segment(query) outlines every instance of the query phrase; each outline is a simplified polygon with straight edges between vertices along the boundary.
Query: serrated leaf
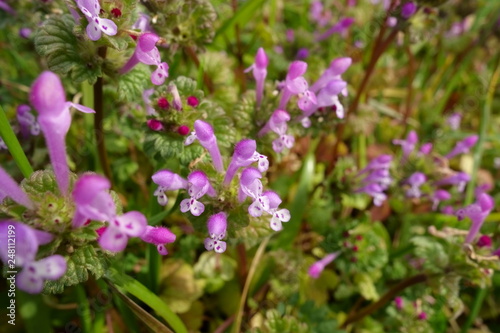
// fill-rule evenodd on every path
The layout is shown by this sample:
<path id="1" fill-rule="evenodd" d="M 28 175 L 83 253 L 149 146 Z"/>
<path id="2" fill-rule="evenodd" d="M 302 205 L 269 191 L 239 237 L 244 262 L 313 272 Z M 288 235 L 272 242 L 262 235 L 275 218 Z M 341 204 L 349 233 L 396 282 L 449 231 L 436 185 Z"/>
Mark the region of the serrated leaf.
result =
<path id="1" fill-rule="evenodd" d="M 375 287 L 374 282 L 371 276 L 367 273 L 359 273 L 354 276 L 354 280 L 358 288 L 360 293 L 365 299 L 375 301 L 379 299 L 379 295 Z"/>
<path id="2" fill-rule="evenodd" d="M 436 240 L 432 238 L 423 236 L 416 236 L 411 241 L 415 246 L 415 255 L 420 258 L 424 259 L 424 268 L 432 272 L 439 272 L 447 266 L 449 262 L 449 258 L 445 251 L 444 247 Z"/>
<path id="3" fill-rule="evenodd" d="M 102 75 L 101 66 L 101 60 L 96 54 L 94 45 L 90 42 L 85 40 L 78 40 L 73 31 L 75 24 L 73 17 L 69 15 L 50 17 L 37 31 L 34 41 L 36 50 L 40 55 L 45 57 L 50 70 L 62 76 L 68 76 L 73 82 L 78 83 L 87 80 L 92 84 Z"/>
<path id="4" fill-rule="evenodd" d="M 146 134 L 144 145 L 144 150 L 147 155 L 156 160 L 164 162 L 165 160 L 173 157 L 179 160 L 181 164 L 186 165 L 202 155 L 204 151 L 200 145 L 196 144 L 185 146 L 183 138 L 175 138 L 167 134 L 158 132 Z"/>
<path id="5" fill-rule="evenodd" d="M 253 119 L 253 115 L 255 112 L 255 91 L 247 91 L 241 98 L 238 103 L 236 103 L 232 109 L 231 116 L 234 122 L 236 127 L 239 131 L 242 137 L 248 136 L 254 128 Z"/>
<path id="6" fill-rule="evenodd" d="M 121 76 L 118 83 L 118 92 L 119 98 L 125 101 L 136 101 L 141 98 L 142 93 L 144 89 L 148 84 L 150 78 L 151 72 L 149 68 L 142 64 L 139 64 L 126 74 Z"/>
<path id="7" fill-rule="evenodd" d="M 107 256 L 102 254 L 97 254 L 97 253 L 92 245 L 87 245 L 77 249 L 71 254 L 65 256 L 67 263 L 67 269 L 65 274 L 59 279 L 55 281 L 47 281 L 44 290 L 45 293 L 62 293 L 65 287 L 78 284 L 87 281 L 89 274 L 89 272 L 94 275 L 95 279 L 99 279 L 104 273 L 108 266 L 106 260 Z"/>

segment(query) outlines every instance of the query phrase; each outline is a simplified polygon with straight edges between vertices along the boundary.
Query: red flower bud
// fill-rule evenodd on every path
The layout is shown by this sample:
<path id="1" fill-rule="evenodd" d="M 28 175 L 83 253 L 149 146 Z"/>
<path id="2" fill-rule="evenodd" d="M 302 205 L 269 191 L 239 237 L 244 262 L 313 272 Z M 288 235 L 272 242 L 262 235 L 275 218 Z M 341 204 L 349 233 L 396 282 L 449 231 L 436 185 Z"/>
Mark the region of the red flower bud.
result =
<path id="1" fill-rule="evenodd" d="M 118 8 L 114 8 L 111 10 L 111 14 L 116 18 L 118 18 L 122 16 L 122 13 L 120 9 Z"/>
<path id="2" fill-rule="evenodd" d="M 198 99 L 194 96 L 189 96 L 187 99 L 187 104 L 192 107 L 196 107 L 200 104 L 199 103 Z"/>
<path id="3" fill-rule="evenodd" d="M 160 97 L 158 100 L 158 105 L 160 108 L 165 110 L 169 108 L 170 107 L 170 103 L 168 101 L 165 97 Z"/>
<path id="4" fill-rule="evenodd" d="M 185 125 L 181 125 L 177 130 L 178 133 L 183 136 L 187 135 L 190 131 L 190 128 L 189 127 Z"/>

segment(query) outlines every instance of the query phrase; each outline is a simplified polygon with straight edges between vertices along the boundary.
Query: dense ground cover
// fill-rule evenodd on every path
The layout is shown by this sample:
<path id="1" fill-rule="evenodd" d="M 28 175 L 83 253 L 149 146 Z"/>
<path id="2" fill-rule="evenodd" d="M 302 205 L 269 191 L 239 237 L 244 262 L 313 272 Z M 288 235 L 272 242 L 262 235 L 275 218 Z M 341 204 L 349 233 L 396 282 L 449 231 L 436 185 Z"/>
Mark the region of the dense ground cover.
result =
<path id="1" fill-rule="evenodd" d="M 131 0 L 0 0 L 0 257 L 5 278 L 1 284 L 0 331 L 13 332 L 499 332 L 500 248 L 498 200 L 499 149 L 500 2 L 483 0 L 465 1 L 345 0 L 305 1 Z"/>

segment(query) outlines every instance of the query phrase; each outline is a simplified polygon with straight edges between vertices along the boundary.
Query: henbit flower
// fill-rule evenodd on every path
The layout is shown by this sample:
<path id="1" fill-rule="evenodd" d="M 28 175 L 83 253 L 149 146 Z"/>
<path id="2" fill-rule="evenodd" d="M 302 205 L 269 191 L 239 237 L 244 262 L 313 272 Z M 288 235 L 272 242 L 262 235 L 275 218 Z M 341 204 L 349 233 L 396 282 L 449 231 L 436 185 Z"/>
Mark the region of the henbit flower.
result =
<path id="1" fill-rule="evenodd" d="M 143 33 L 138 39 L 136 48 L 133 55 L 119 71 L 120 74 L 124 74 L 128 72 L 140 62 L 149 65 L 156 65 L 157 69 L 151 74 L 151 80 L 153 84 L 158 85 L 163 84 L 168 76 L 169 65 L 165 62 L 161 62 L 161 57 L 156 44 L 160 39 L 160 37 L 153 33 Z"/>
<path id="2" fill-rule="evenodd" d="M 457 130 L 459 129 L 462 117 L 461 113 L 455 112 L 448 116 L 447 121 L 448 124 L 452 130 Z"/>
<path id="3" fill-rule="evenodd" d="M 324 258 L 316 262 L 312 265 L 310 267 L 308 271 L 309 276 L 315 279 L 319 278 L 320 275 L 326 266 L 332 262 L 340 255 L 340 251 L 338 251 L 326 255 Z"/>
<path id="4" fill-rule="evenodd" d="M 343 36 L 345 36 L 345 35 L 347 31 L 354 22 L 354 18 L 350 17 L 347 17 L 342 19 L 336 24 L 331 27 L 326 31 L 320 35 L 316 37 L 316 41 L 319 42 L 324 40 L 331 36 L 332 34 L 337 33 Z"/>
<path id="5" fill-rule="evenodd" d="M 389 187 L 393 180 L 388 169 L 379 169 L 373 171 L 362 180 L 361 183 L 363 185 L 367 185 L 373 183 L 375 183 L 381 186 L 383 190 L 387 189 Z"/>
<path id="6" fill-rule="evenodd" d="M 352 63 L 352 59 L 348 57 L 340 57 L 342 58 L 337 58 L 332 61 L 327 69 L 323 73 L 320 77 L 310 88 L 310 90 L 316 93 L 321 89 L 327 85 L 330 81 L 335 80 L 341 80 L 341 75 L 350 67 Z M 347 89 L 343 88 L 345 89 L 341 92 L 345 96 L 347 96 Z"/>
<path id="7" fill-rule="evenodd" d="M 311 20 L 315 21 L 320 27 L 325 26 L 332 18 L 332 13 L 329 11 L 324 11 L 324 9 L 323 5 L 321 1 L 313 1 L 311 4 L 309 12 Z"/>
<path id="8" fill-rule="evenodd" d="M 373 198 L 373 204 L 376 206 L 381 206 L 383 202 L 387 199 L 387 195 L 383 192 L 384 188 L 380 185 L 375 183 L 371 183 L 355 191 L 357 193 L 363 193 L 367 194 Z"/>
<path id="9" fill-rule="evenodd" d="M 191 198 L 182 200 L 180 204 L 180 210 L 184 213 L 190 211 L 193 216 L 199 216 L 205 211 L 205 207 L 202 202 L 196 201 L 206 194 L 212 197 L 216 196 L 216 192 L 211 185 L 208 178 L 204 172 L 197 170 L 188 175 L 188 193 Z"/>
<path id="10" fill-rule="evenodd" d="M 412 1 L 405 3 L 402 7 L 401 12 L 401 16 L 406 19 L 408 19 L 412 16 L 414 15 L 417 10 L 417 8 L 416 4 Z"/>
<path id="11" fill-rule="evenodd" d="M 107 178 L 96 174 L 84 174 L 76 181 L 73 189 L 72 196 L 76 206 L 75 213 L 72 224 L 75 229 L 83 226 L 87 220 L 103 221 L 109 221 L 113 219 L 116 213 L 116 206 L 109 192 L 111 184 Z"/>
<path id="12" fill-rule="evenodd" d="M 433 205 L 432 206 L 432 210 L 436 210 L 440 202 L 442 201 L 451 199 L 451 197 L 450 193 L 444 190 L 440 189 L 439 189 L 435 191 L 432 197 L 432 201 Z"/>
<path id="13" fill-rule="evenodd" d="M 467 173 L 463 172 L 459 172 L 449 177 L 436 182 L 435 184 L 438 186 L 447 185 L 453 185 L 457 186 L 457 190 L 460 192 L 463 192 L 467 183 L 470 181 L 470 177 Z"/>
<path id="14" fill-rule="evenodd" d="M 269 61 L 267 56 L 263 48 L 259 48 L 255 57 L 255 63 L 253 64 L 244 71 L 246 73 L 252 70 L 252 73 L 256 82 L 256 99 L 257 107 L 259 107 L 261 103 L 263 95 L 264 87 L 264 82 L 267 75 L 267 68 Z"/>
<path id="15" fill-rule="evenodd" d="M 0 9 L 1 9 L 12 15 L 16 15 L 16 12 L 4 1 L 6 0 L 0 0 Z"/>
<path id="16" fill-rule="evenodd" d="M 477 246 L 481 248 L 482 247 L 486 247 L 490 248 L 492 245 L 492 238 L 487 235 L 483 235 L 481 236 L 480 236 L 476 244 Z"/>
<path id="17" fill-rule="evenodd" d="M 445 156 L 446 158 L 450 159 L 457 155 L 467 153 L 477 142 L 479 138 L 478 135 L 472 135 L 467 137 L 461 141 L 457 142 L 457 143 L 453 149 Z"/>
<path id="18" fill-rule="evenodd" d="M 290 65 L 285 81 L 285 82 L 278 108 L 282 110 L 286 109 L 286 106 L 290 98 L 294 95 L 305 93 L 308 89 L 308 83 L 302 75 L 306 72 L 307 68 L 307 63 L 300 61 L 293 61 Z"/>
<path id="19" fill-rule="evenodd" d="M 422 185 L 426 182 L 427 178 L 426 178 L 425 174 L 424 174 L 420 172 L 415 172 L 408 178 L 406 182 L 410 185 L 410 190 L 409 188 L 406 192 L 406 196 L 409 198 L 420 198 L 421 194 L 420 187 Z"/>
<path id="20" fill-rule="evenodd" d="M 24 137 L 28 137 L 30 135 L 35 136 L 39 135 L 40 131 L 40 127 L 34 115 L 30 113 L 31 109 L 28 105 L 22 104 L 17 107 L 17 119 L 19 123 L 21 133 Z"/>
<path id="21" fill-rule="evenodd" d="M 140 30 L 138 31 L 145 32 L 154 32 L 150 23 L 151 19 L 147 14 L 140 12 L 137 20 L 131 27 L 131 29 Z"/>
<path id="22" fill-rule="evenodd" d="M 71 124 L 70 106 L 85 113 L 95 113 L 95 111 L 82 105 L 66 101 L 65 93 L 61 81 L 57 75 L 49 71 L 45 71 L 36 79 L 31 88 L 30 95 L 30 102 L 39 114 L 38 121 L 41 129 L 45 137 L 47 146 L 54 171 L 59 188 L 62 194 L 66 194 L 69 186 L 69 168 L 67 163 L 65 138 Z"/>
<path id="23" fill-rule="evenodd" d="M 108 225 L 98 240 L 99 245 L 104 249 L 113 252 L 117 252 L 121 251 L 126 247 L 129 237 L 139 237 L 145 232 L 147 224 L 147 219 L 142 213 L 135 211 L 131 211 L 119 216 L 116 215 L 116 207 L 112 198 L 109 192 L 110 183 L 105 177 L 95 174 L 87 174 L 80 177 L 76 183 L 73 192 L 73 196 L 76 206 L 76 210 L 73 222 L 73 227 L 81 227 L 88 219 L 97 221 L 108 222 Z"/>
<path id="24" fill-rule="evenodd" d="M 261 137 L 267 133 L 271 131 L 278 133 L 282 132 L 287 130 L 287 122 L 291 119 L 289 113 L 283 110 L 275 110 L 271 116 L 268 121 L 264 126 L 258 133 L 258 137 Z"/>
<path id="25" fill-rule="evenodd" d="M 405 140 L 398 139 L 394 140 L 393 139 L 393 144 L 397 145 L 401 145 L 402 151 L 403 151 L 403 155 L 402 160 L 406 160 L 413 151 L 415 147 L 418 142 L 418 136 L 416 132 L 412 130 L 408 134 Z"/>
<path id="26" fill-rule="evenodd" d="M 339 119 L 344 119 L 344 107 L 340 102 L 338 96 L 347 87 L 347 83 L 344 81 L 335 79 L 330 81 L 327 85 L 320 89 L 317 95 L 317 103 L 316 108 L 324 107 L 335 106 L 336 114 Z"/>
<path id="27" fill-rule="evenodd" d="M 385 169 L 389 169 L 390 165 L 392 161 L 392 157 L 391 155 L 383 154 L 371 160 L 367 166 L 358 172 L 358 176 L 364 174 L 368 172 L 372 172 L 376 170 Z"/>
<path id="28" fill-rule="evenodd" d="M 256 193 L 259 191 L 259 185 L 262 192 L 262 182 L 255 182 L 263 177 L 262 176 L 261 172 L 257 169 L 253 167 L 246 167 L 242 172 L 240 178 L 240 185 L 238 191 L 238 199 L 241 203 L 247 198 L 247 194 L 248 190 L 242 189 L 245 187 L 251 191 L 251 192 Z"/>
<path id="29" fill-rule="evenodd" d="M 39 260 L 31 262 L 25 265 L 20 273 L 16 277 L 16 285 L 22 290 L 31 294 L 39 294 L 43 289 L 45 280 L 57 280 L 63 276 L 67 269 L 67 263 L 65 258 L 61 255 L 52 255 Z"/>
<path id="30" fill-rule="evenodd" d="M 455 215 L 455 211 L 453 206 L 449 205 L 446 206 L 441 209 L 441 213 L 445 215 Z"/>
<path id="31" fill-rule="evenodd" d="M 420 155 L 428 155 L 432 151 L 433 145 L 432 143 L 426 143 L 421 145 L 419 152 Z"/>
<path id="32" fill-rule="evenodd" d="M 269 209 L 266 211 L 273 216 L 270 221 L 270 226 L 274 231 L 278 231 L 282 230 L 282 222 L 288 222 L 291 217 L 290 213 L 288 209 L 282 209 L 278 210 L 279 206 L 282 201 L 278 194 L 273 191 L 265 191 L 262 196 L 267 198 L 269 202 Z"/>
<path id="33" fill-rule="evenodd" d="M 9 230 L 14 231 L 16 243 L 15 264 L 18 267 L 23 267 L 22 271 L 16 275 L 16 286 L 27 293 L 34 294 L 40 293 L 43 289 L 45 280 L 56 280 L 63 276 L 67 268 L 67 264 L 65 258 L 60 255 L 54 255 L 35 261 L 39 245 L 49 244 L 53 239 L 52 235 L 43 231 L 37 230 L 23 223 L 15 221 L 2 221 L 0 224 L 0 257 L 5 265 L 12 263 L 9 253 L 8 240 Z"/>
<path id="34" fill-rule="evenodd" d="M 156 245 L 158 252 L 162 255 L 167 255 L 168 253 L 165 244 L 169 243 L 173 243 L 176 239 L 176 235 L 167 228 L 163 227 L 154 227 L 148 225 L 144 233 L 139 237 L 145 242 L 150 243 Z"/>
<path id="35" fill-rule="evenodd" d="M 113 252 L 123 251 L 127 245 L 129 237 L 140 237 L 146 231 L 147 223 L 146 217 L 141 213 L 137 211 L 131 211 L 119 216 L 115 216 L 113 220 L 110 220 L 108 226 L 102 235 L 99 237 L 98 242 L 103 249 Z"/>
<path id="36" fill-rule="evenodd" d="M 227 216 L 225 212 L 221 212 L 210 216 L 207 222 L 207 226 L 209 237 L 204 240 L 204 244 L 207 251 L 213 250 L 218 253 L 222 253 L 226 250 L 227 244 L 221 239 L 225 238 L 227 226 Z"/>
<path id="37" fill-rule="evenodd" d="M 0 167 L 0 185 L 1 183 L 0 192 L 0 203 L 6 197 L 10 198 L 17 203 L 29 209 L 34 209 L 34 205 L 25 192 L 21 188 L 17 183 L 4 169 Z"/>
<path id="38" fill-rule="evenodd" d="M 245 182 L 245 178 L 243 183 L 240 183 L 240 187 L 244 194 L 249 197 L 253 199 L 253 203 L 248 207 L 248 212 L 251 216 L 255 217 L 259 217 L 265 212 L 269 211 L 270 206 L 269 205 L 269 198 L 263 195 L 262 190 L 263 190 L 263 186 L 259 178 L 255 178 L 250 184 L 246 185 Z M 244 176 L 247 177 L 247 175 Z"/>
<path id="39" fill-rule="evenodd" d="M 466 217 L 470 219 L 472 223 L 468 233 L 465 239 L 465 243 L 471 244 L 478 233 L 484 221 L 494 207 L 494 201 L 492 197 L 485 193 L 480 194 L 476 201 L 476 202 L 462 209 L 458 210 L 456 214 L 459 221 L 460 221 Z"/>
<path id="40" fill-rule="evenodd" d="M 106 19 L 101 19 L 99 16 L 101 8 L 98 0 L 75 0 L 78 7 L 86 17 L 89 23 L 86 28 L 87 35 L 92 41 L 96 41 L 100 39 L 102 32 L 110 36 L 115 36 L 118 30 L 116 24 L 112 20 Z"/>
<path id="41" fill-rule="evenodd" d="M 297 52 L 296 56 L 295 57 L 296 60 L 302 60 L 306 59 L 309 55 L 309 49 L 305 48 L 300 48 Z"/>
<path id="42" fill-rule="evenodd" d="M 171 191 L 181 189 L 188 189 L 188 181 L 180 176 L 170 171 L 165 169 L 166 170 L 161 170 L 155 173 L 152 177 L 153 182 L 159 186 L 154 193 L 155 196 L 157 196 L 158 203 L 163 206 L 167 205 L 168 199 L 166 195 L 165 195 L 164 191 Z"/>
<path id="43" fill-rule="evenodd" d="M 21 222 L 10 220 L 3 221 L 0 221 L 0 258 L 4 264 L 7 264 L 9 259 L 8 246 L 9 242 L 8 240 L 9 230 L 14 230 L 10 234 L 15 234 L 16 243 L 15 262 L 16 266 L 21 267 L 35 260 L 39 245 L 44 245 L 50 243 L 54 238 L 52 234 L 35 229 Z"/>
<path id="44" fill-rule="evenodd" d="M 243 139 L 236 144 L 234 152 L 230 163 L 224 179 L 224 185 L 229 185 L 235 174 L 240 167 L 244 167 L 248 166 L 254 162 L 258 161 L 258 168 L 260 172 L 264 172 L 268 170 L 269 164 L 267 157 L 258 153 L 256 150 L 256 141 L 249 139 Z"/>
<path id="45" fill-rule="evenodd" d="M 224 168 L 222 159 L 217 142 L 217 139 L 214 133 L 212 126 L 206 122 L 197 119 L 194 123 L 194 131 L 186 139 L 184 143 L 186 145 L 190 145 L 197 139 L 204 148 L 207 149 L 212 159 L 213 164 L 218 172 L 224 172 Z"/>

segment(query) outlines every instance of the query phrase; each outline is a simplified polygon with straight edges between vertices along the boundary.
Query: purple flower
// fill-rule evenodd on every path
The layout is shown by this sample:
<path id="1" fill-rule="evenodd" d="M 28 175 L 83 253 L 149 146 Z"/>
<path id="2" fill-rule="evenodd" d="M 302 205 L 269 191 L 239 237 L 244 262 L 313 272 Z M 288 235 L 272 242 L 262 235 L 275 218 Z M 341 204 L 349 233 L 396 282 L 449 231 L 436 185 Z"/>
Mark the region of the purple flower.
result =
<path id="1" fill-rule="evenodd" d="M 27 105 L 24 104 L 17 107 L 17 119 L 19 123 L 21 133 L 24 137 L 28 137 L 30 135 L 37 136 L 40 132 L 40 127 L 35 117 L 30 112 L 31 108 Z"/>
<path id="2" fill-rule="evenodd" d="M 19 30 L 19 36 L 22 38 L 28 39 L 31 35 L 32 34 L 32 30 L 30 28 L 24 27 Z"/>
<path id="3" fill-rule="evenodd" d="M 403 307 L 403 301 L 402 297 L 397 296 L 394 300 L 395 305 L 398 310 L 401 310 Z"/>
<path id="4" fill-rule="evenodd" d="M 411 1 L 406 3 L 402 6 L 401 13 L 401 14 L 403 18 L 407 19 L 414 15 L 417 10 L 417 7 L 415 3 Z"/>
<path id="5" fill-rule="evenodd" d="M 367 194 L 373 198 L 373 204 L 376 206 L 381 206 L 383 202 L 387 199 L 387 196 L 384 192 L 384 188 L 380 185 L 375 183 L 371 183 L 355 191 L 358 193 L 363 193 Z"/>
<path id="6" fill-rule="evenodd" d="M 148 225 L 144 233 L 139 237 L 145 242 L 150 243 L 156 245 L 158 252 L 162 255 L 167 255 L 168 253 L 167 248 L 166 250 L 165 244 L 174 242 L 177 236 L 168 229 L 164 227 L 153 227 Z"/>
<path id="7" fill-rule="evenodd" d="M 196 201 L 206 194 L 212 197 L 216 196 L 216 192 L 211 185 L 206 174 L 201 171 L 193 171 L 188 177 L 188 193 L 191 198 L 182 200 L 180 204 L 180 210 L 184 213 L 190 211 L 192 215 L 197 216 L 201 215 L 204 211 L 205 207 L 201 202 Z"/>
<path id="8" fill-rule="evenodd" d="M 275 110 L 268 121 L 263 128 L 259 131 L 258 136 L 262 136 L 270 130 L 278 134 L 278 138 L 273 141 L 273 150 L 279 153 L 286 147 L 290 149 L 293 145 L 295 141 L 295 137 L 291 135 L 287 135 L 287 123 L 290 119 L 290 115 L 286 111 L 280 110 Z"/>
<path id="9" fill-rule="evenodd" d="M 309 12 L 311 20 L 315 21 L 320 27 L 325 26 L 332 18 L 332 13 L 329 11 L 325 11 L 322 2 L 318 0 L 312 2 L 310 8 Z"/>
<path id="10" fill-rule="evenodd" d="M 238 192 L 238 201 L 243 202 L 248 196 L 247 194 L 249 190 L 248 189 L 254 193 L 261 192 L 262 190 L 262 184 L 260 180 L 262 176 L 261 172 L 257 169 L 253 167 L 247 167 L 242 171 L 240 179 L 240 184 Z"/>
<path id="11" fill-rule="evenodd" d="M 147 223 L 146 217 L 141 213 L 137 211 L 131 211 L 119 216 L 115 216 L 113 220 L 110 220 L 108 226 L 102 235 L 99 237 L 98 242 L 103 249 L 113 252 L 123 251 L 127 244 L 129 237 L 140 237 L 146 231 Z"/>
<path id="12" fill-rule="evenodd" d="M 398 139 L 394 140 L 393 139 L 393 144 L 397 145 L 401 145 L 401 146 L 403 153 L 403 160 L 406 160 L 413 151 L 415 147 L 418 142 L 418 136 L 415 131 L 410 131 L 407 136 L 405 140 Z"/>
<path id="13" fill-rule="evenodd" d="M 477 246 L 480 247 L 486 247 L 490 248 L 492 246 L 492 242 L 491 237 L 490 237 L 486 235 L 481 235 L 483 236 L 480 236 L 477 242 Z"/>
<path id="14" fill-rule="evenodd" d="M 302 60 L 306 59 L 309 55 L 309 49 L 305 48 L 300 48 L 297 53 L 295 58 L 297 59 L 295 60 Z"/>
<path id="15" fill-rule="evenodd" d="M 291 217 L 290 213 L 288 209 L 279 209 L 279 205 L 280 205 L 282 201 L 278 194 L 272 191 L 267 191 L 263 193 L 263 197 L 265 197 L 268 199 L 269 205 L 267 212 L 272 215 L 270 222 L 270 226 L 274 231 L 278 231 L 282 230 L 282 222 L 288 222 Z"/>
<path id="16" fill-rule="evenodd" d="M 320 275 L 326 266 L 332 262 L 339 256 L 340 252 L 341 251 L 336 251 L 338 252 L 334 252 L 327 255 L 322 259 L 316 262 L 312 265 L 310 267 L 308 271 L 309 276 L 315 279 L 319 278 Z"/>
<path id="17" fill-rule="evenodd" d="M 397 18 L 393 16 L 391 16 L 387 18 L 386 23 L 388 27 L 392 27 L 391 28 L 396 26 L 397 24 Z"/>
<path id="18" fill-rule="evenodd" d="M 420 186 L 426 182 L 426 177 L 423 173 L 419 172 L 415 172 L 408 178 L 406 182 L 410 185 L 410 190 L 409 188 L 406 192 L 406 196 L 409 198 L 420 198 L 421 195 Z"/>
<path id="19" fill-rule="evenodd" d="M 419 152 L 422 155 L 428 155 L 432 151 L 433 145 L 432 143 L 426 143 L 422 145 L 421 146 Z"/>
<path id="20" fill-rule="evenodd" d="M 344 109 L 337 96 L 347 87 L 347 83 L 344 81 L 335 79 L 330 81 L 327 85 L 320 89 L 317 95 L 317 108 L 324 107 L 334 106 L 336 111 L 337 117 L 341 119 L 344 118 Z"/>
<path id="21" fill-rule="evenodd" d="M 188 189 L 188 181 L 178 175 L 174 173 L 169 170 L 161 170 L 157 172 L 152 176 L 153 182 L 159 186 L 155 192 L 154 191 L 154 196 L 157 196 L 158 203 L 163 206 L 167 205 L 168 199 L 164 192 L 167 191 L 171 191 L 181 189 Z"/>
<path id="22" fill-rule="evenodd" d="M 71 123 L 70 107 L 74 107 L 80 111 L 87 113 L 95 113 L 95 111 L 82 105 L 66 101 L 65 93 L 59 77 L 55 74 L 49 71 L 45 71 L 36 79 L 31 88 L 30 95 L 30 101 L 39 114 L 38 120 L 41 129 L 44 134 L 49 153 L 56 178 L 59 188 L 62 194 L 66 194 L 69 184 L 69 170 L 66 157 L 66 151 L 65 138 Z"/>
<path id="23" fill-rule="evenodd" d="M 456 112 L 454 113 L 453 113 L 447 118 L 447 122 L 451 129 L 456 130 L 458 130 L 459 129 L 462 117 L 462 116 L 460 113 Z"/>
<path id="24" fill-rule="evenodd" d="M 256 101 L 258 108 L 260 105 L 262 100 L 264 88 L 264 82 L 267 75 L 267 68 L 269 60 L 263 48 L 259 48 L 256 55 L 255 59 L 255 63 L 253 64 L 245 70 L 245 73 L 251 70 L 256 81 Z"/>
<path id="25" fill-rule="evenodd" d="M 16 12 L 4 1 L 6 0 L 0 0 L 0 9 L 1 9 L 12 15 L 16 15 Z"/>
<path id="26" fill-rule="evenodd" d="M 75 229 L 83 226 L 88 219 L 92 220 L 105 222 L 113 219 L 116 213 L 116 206 L 109 192 L 111 185 L 108 179 L 102 176 L 95 174 L 83 174 L 75 183 L 74 188 L 72 193 L 73 199 L 76 205 L 76 209 L 72 224 Z"/>
<path id="27" fill-rule="evenodd" d="M 226 249 L 226 242 L 222 241 L 223 238 L 225 238 L 227 226 L 227 216 L 225 212 L 220 212 L 220 213 L 210 216 L 207 222 L 209 237 L 204 240 L 204 244 L 207 251 L 213 250 L 218 253 L 223 253 Z"/>
<path id="28" fill-rule="evenodd" d="M 256 217 L 260 217 L 263 213 L 268 211 L 270 207 L 269 204 L 269 198 L 262 193 L 263 186 L 260 179 L 256 178 L 252 183 L 246 186 L 245 183 L 240 183 L 240 187 L 244 194 L 249 197 L 253 199 L 253 203 L 248 207 L 248 211 L 251 216 Z"/>
<path id="29" fill-rule="evenodd" d="M 248 166 L 254 162 L 258 162 L 258 168 L 260 172 L 266 172 L 269 166 L 269 163 L 266 156 L 259 154 L 256 150 L 256 141 L 249 139 L 243 139 L 236 144 L 234 152 L 230 163 L 224 179 L 224 184 L 229 185 L 235 174 L 240 167 L 244 167 Z"/>
<path id="30" fill-rule="evenodd" d="M 422 320 L 427 320 L 428 317 L 426 312 L 423 311 L 419 313 L 417 317 L 418 319 L 424 321 Z"/>
<path id="31" fill-rule="evenodd" d="M 26 194 L 17 183 L 4 169 L 0 167 L 0 203 L 5 197 L 9 197 L 15 202 L 30 209 L 34 209 L 33 203 Z"/>
<path id="32" fill-rule="evenodd" d="M 15 257 L 14 262 L 16 266 L 24 268 L 16 277 L 16 284 L 18 288 L 28 293 L 35 294 L 40 293 L 43 289 L 45 280 L 56 280 L 63 276 L 67 268 L 67 264 L 65 258 L 60 255 L 54 255 L 35 261 L 39 245 L 49 244 L 53 238 L 51 234 L 31 228 L 31 227 L 20 222 L 12 221 L 2 221 L 0 224 L 0 256 L 5 265 L 12 263 L 12 254 L 9 255 L 9 235 L 15 234 L 16 245 Z"/>
<path id="33" fill-rule="evenodd" d="M 387 199 L 387 195 L 384 192 L 392 182 L 389 170 L 392 159 L 392 156 L 388 155 L 381 155 L 374 159 L 363 169 L 359 171 L 357 177 L 365 175 L 360 181 L 359 187 L 354 193 L 365 193 L 372 197 L 374 205 L 379 206 Z"/>
<path id="34" fill-rule="evenodd" d="M 340 57 L 342 58 L 337 58 L 332 61 L 329 66 L 323 73 L 317 81 L 311 86 L 310 90 L 316 93 L 322 88 L 326 86 L 330 81 L 335 80 L 341 80 L 341 75 L 349 68 L 352 63 L 352 59 L 348 57 Z M 347 94 L 347 89 L 342 92 L 345 97 Z"/>
<path id="35" fill-rule="evenodd" d="M 107 221 L 108 225 L 103 233 L 99 238 L 98 243 L 104 249 L 113 252 L 117 252 L 121 251 L 126 247 L 129 237 L 139 237 L 145 232 L 147 224 L 146 218 L 142 213 L 135 211 L 131 211 L 119 216 L 116 215 L 116 207 L 112 198 L 109 192 L 110 184 L 106 178 L 99 175 L 92 174 L 88 174 L 80 177 L 76 183 L 73 192 L 73 196 L 76 206 L 76 212 L 73 221 L 73 227 L 79 227 L 83 225 L 87 219 L 101 221 Z"/>
<path id="36" fill-rule="evenodd" d="M 92 41 L 96 41 L 100 39 L 102 32 L 110 36 L 115 36 L 118 30 L 116 24 L 112 20 L 106 19 L 101 19 L 99 16 L 101 8 L 98 0 L 76 0 L 77 6 L 87 18 L 89 23 L 86 28 L 87 35 Z"/>
<path id="37" fill-rule="evenodd" d="M 467 153 L 477 142 L 479 138 L 477 135 L 472 135 L 467 137 L 461 141 L 458 142 L 455 146 L 446 156 L 446 158 L 450 159 L 457 155 Z"/>
<path id="38" fill-rule="evenodd" d="M 140 30 L 138 31 L 145 32 L 153 32 L 153 29 L 150 23 L 151 20 L 149 16 L 144 13 L 141 12 L 138 18 L 135 23 L 131 26 L 131 29 Z"/>
<path id="39" fill-rule="evenodd" d="M 316 37 L 316 41 L 319 42 L 324 40 L 331 36 L 332 34 L 337 33 L 343 35 L 345 35 L 347 31 L 354 22 L 354 18 L 348 17 L 342 19 L 336 24 L 331 27 L 326 31 L 320 35 Z"/>
<path id="40" fill-rule="evenodd" d="M 290 66 L 287 74 L 278 109 L 284 110 L 291 96 L 305 93 L 308 89 L 308 83 L 302 75 L 306 72 L 307 68 L 307 63 L 300 61 L 293 61 Z"/>
<path id="41" fill-rule="evenodd" d="M 433 202 L 432 210 L 436 210 L 440 202 L 442 201 L 451 199 L 451 197 L 450 193 L 444 190 L 440 189 L 439 189 L 435 191 L 432 197 L 432 204 Z"/>
<path id="42" fill-rule="evenodd" d="M 380 155 L 374 159 L 370 161 L 368 165 L 357 174 L 360 175 L 377 170 L 384 169 L 389 169 L 390 165 L 392 161 L 392 156 L 390 155 Z"/>
<path id="43" fill-rule="evenodd" d="M 160 37 L 153 33 L 143 33 L 138 39 L 136 48 L 132 56 L 120 71 L 120 74 L 124 74 L 128 72 L 140 62 L 149 65 L 156 65 L 157 69 L 151 74 L 151 80 L 153 84 L 158 85 L 163 84 L 168 76 L 169 65 L 165 62 L 161 62 L 161 57 L 156 45 Z"/>
<path id="44" fill-rule="evenodd" d="M 216 137 L 213 130 L 212 126 L 206 122 L 197 119 L 194 123 L 194 131 L 186 139 L 184 143 L 186 145 L 190 145 L 197 139 L 204 148 L 207 149 L 211 157 L 216 170 L 220 172 L 224 172 L 224 168 Z"/>
<path id="45" fill-rule="evenodd" d="M 449 177 L 436 182 L 437 187 L 438 186 L 447 185 L 456 185 L 459 192 L 463 192 L 467 183 L 470 181 L 470 177 L 467 173 L 463 172 L 459 172 Z"/>
<path id="46" fill-rule="evenodd" d="M 478 233 L 484 221 L 494 207 L 494 201 L 492 197 L 485 193 L 478 196 L 476 202 L 464 208 L 457 211 L 456 214 L 459 220 L 461 220 L 467 217 L 471 220 L 472 224 L 466 237 L 465 243 L 471 244 Z"/>

